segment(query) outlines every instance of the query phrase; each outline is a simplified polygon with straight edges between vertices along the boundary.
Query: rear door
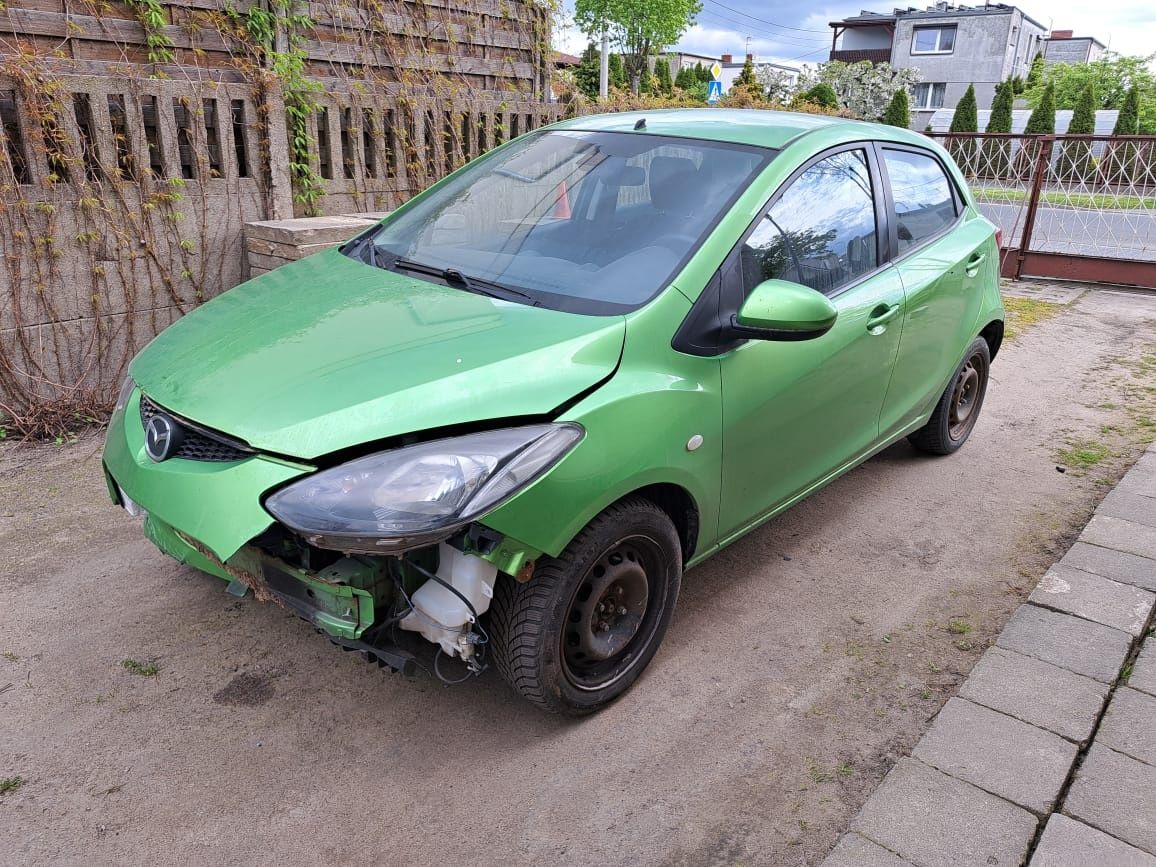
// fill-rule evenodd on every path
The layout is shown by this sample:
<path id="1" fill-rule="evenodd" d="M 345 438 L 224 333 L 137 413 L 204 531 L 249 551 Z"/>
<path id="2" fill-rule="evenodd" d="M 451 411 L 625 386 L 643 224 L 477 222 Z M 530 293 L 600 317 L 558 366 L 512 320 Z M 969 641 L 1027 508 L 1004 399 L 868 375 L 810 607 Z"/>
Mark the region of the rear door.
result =
<path id="1" fill-rule="evenodd" d="M 932 408 L 973 337 L 982 304 L 984 282 L 992 280 L 997 265 L 990 223 L 968 210 L 938 155 L 922 148 L 880 144 L 877 149 L 886 186 L 891 248 L 906 296 L 902 336 L 893 376 L 880 419 L 881 436 L 899 431 Z"/>
<path id="2" fill-rule="evenodd" d="M 829 296 L 839 312 L 832 330 L 817 339 L 796 342 L 749 340 L 721 356 L 724 420 L 724 460 L 720 532 L 724 536 L 737 532 L 792 499 L 869 449 L 878 437 L 878 420 L 899 342 L 904 293 L 896 271 L 885 263 L 885 241 L 878 230 L 883 215 L 879 176 L 870 145 L 861 144 L 826 153 L 801 169 L 784 187 L 727 262 L 722 277 L 728 295 L 726 306 L 734 312 L 756 284 L 772 278 L 804 284 Z"/>

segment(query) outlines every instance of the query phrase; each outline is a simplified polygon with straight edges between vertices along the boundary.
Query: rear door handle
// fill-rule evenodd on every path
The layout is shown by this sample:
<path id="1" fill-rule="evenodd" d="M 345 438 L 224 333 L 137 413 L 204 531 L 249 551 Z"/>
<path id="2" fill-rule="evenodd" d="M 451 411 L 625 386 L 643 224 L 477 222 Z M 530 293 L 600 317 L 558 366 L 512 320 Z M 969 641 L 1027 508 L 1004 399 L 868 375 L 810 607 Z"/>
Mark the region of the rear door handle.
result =
<path id="1" fill-rule="evenodd" d="M 900 305 L 896 304 L 894 305 L 880 305 L 873 310 L 867 321 L 867 330 L 874 334 L 882 333 L 884 326 L 899 314 L 900 310 Z"/>
<path id="2" fill-rule="evenodd" d="M 986 259 L 986 253 L 982 252 L 976 252 L 968 260 L 965 270 L 968 277 L 974 277 L 978 273 L 979 267 Z"/>

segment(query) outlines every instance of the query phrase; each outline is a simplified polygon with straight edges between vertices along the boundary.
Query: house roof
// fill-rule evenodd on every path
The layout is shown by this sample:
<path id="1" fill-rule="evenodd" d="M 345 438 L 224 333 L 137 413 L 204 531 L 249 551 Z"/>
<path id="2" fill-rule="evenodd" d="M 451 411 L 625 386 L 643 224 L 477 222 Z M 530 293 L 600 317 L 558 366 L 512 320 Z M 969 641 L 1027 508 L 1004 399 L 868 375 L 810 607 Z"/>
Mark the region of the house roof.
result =
<path id="1" fill-rule="evenodd" d="M 914 7 L 896 8 L 890 13 L 879 13 L 864 9 L 856 16 L 851 16 L 841 21 L 828 22 L 830 27 L 854 27 L 877 26 L 893 23 L 900 19 L 932 19 L 950 17 L 994 15 L 1006 15 L 1017 11 L 1017 7 L 1002 3 L 993 3 L 980 6 L 952 6 L 944 4 L 946 8 L 931 6 L 924 9 L 918 9 Z M 1048 29 L 1042 24 L 1019 9 L 1024 18 L 1042 29 Z"/>

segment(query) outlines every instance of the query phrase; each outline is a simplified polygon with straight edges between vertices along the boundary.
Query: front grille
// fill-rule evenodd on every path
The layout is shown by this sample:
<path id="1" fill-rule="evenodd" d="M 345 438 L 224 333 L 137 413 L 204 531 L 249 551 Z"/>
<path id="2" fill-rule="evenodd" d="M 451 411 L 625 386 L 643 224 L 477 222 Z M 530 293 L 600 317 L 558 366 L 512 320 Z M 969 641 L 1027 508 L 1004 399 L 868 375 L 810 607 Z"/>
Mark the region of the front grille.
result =
<path id="1" fill-rule="evenodd" d="M 172 457 L 209 462 L 228 462 L 246 459 L 253 454 L 252 450 L 230 441 L 222 436 L 215 436 L 210 432 L 194 427 L 183 419 L 158 406 L 142 394 L 140 402 L 140 413 L 142 425 L 146 426 L 151 418 L 159 412 L 163 412 L 176 422 L 182 429 L 183 437 L 179 447 Z"/>

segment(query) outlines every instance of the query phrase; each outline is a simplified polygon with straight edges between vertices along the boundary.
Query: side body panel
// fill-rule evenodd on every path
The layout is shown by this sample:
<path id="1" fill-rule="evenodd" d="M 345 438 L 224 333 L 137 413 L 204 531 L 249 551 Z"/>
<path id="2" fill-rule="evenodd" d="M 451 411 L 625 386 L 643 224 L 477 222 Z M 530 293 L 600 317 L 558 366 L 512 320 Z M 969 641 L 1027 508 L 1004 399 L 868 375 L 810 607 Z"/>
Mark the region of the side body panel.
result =
<path id="1" fill-rule="evenodd" d="M 998 259 L 988 221 L 965 214 L 964 220 L 944 235 L 897 262 L 895 267 L 901 277 L 907 299 L 902 340 L 890 388 L 879 425 L 883 434 L 902 427 L 932 411 L 968 345 L 981 329 L 980 315 L 986 304 L 985 287 L 994 279 L 990 274 Z M 984 255 L 976 274 L 968 274 L 968 260 L 978 253 Z"/>
<path id="2" fill-rule="evenodd" d="M 880 307 L 903 305 L 902 285 L 894 269 L 887 267 L 832 299 L 840 314 L 832 330 L 818 339 L 800 342 L 750 341 L 722 357 L 725 455 L 720 529 L 723 536 L 751 523 L 872 444 L 879 437 L 878 420 L 900 340 L 900 317 L 871 330 L 866 323 Z"/>
<path id="3" fill-rule="evenodd" d="M 585 439 L 546 476 L 484 518 L 481 523 L 554 556 L 599 512 L 628 493 L 653 484 L 674 484 L 688 492 L 699 514 L 698 548 L 712 545 L 716 539 L 722 455 L 719 359 L 683 355 L 670 348 L 671 337 L 691 307 L 686 298 L 672 289 L 628 320 L 626 345 L 620 368 L 609 382 L 565 413 L 561 419 L 580 422 L 587 431 Z M 689 448 L 695 435 L 703 439 L 698 448 Z"/>

